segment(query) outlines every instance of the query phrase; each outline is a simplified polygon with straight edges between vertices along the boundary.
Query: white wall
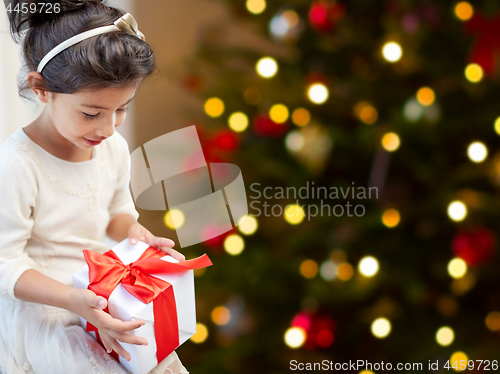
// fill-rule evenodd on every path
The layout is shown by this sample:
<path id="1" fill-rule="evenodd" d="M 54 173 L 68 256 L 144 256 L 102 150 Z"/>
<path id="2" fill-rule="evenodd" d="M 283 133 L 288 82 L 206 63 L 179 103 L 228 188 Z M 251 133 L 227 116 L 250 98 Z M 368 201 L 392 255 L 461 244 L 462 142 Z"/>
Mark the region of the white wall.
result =
<path id="1" fill-rule="evenodd" d="M 4 2 L 0 0 L 0 143 L 2 142 L 15 131 L 19 128 L 27 125 L 31 122 L 40 114 L 43 109 L 44 104 L 38 102 L 38 107 L 34 104 L 20 98 L 18 94 L 17 82 L 19 71 L 21 67 L 20 48 L 12 39 L 10 35 L 7 14 L 5 10 Z M 131 143 L 132 142 L 134 110 L 132 104 L 126 121 L 119 129 L 120 133 Z M 115 6 L 133 14 L 133 0 L 109 0 L 109 6 Z"/>

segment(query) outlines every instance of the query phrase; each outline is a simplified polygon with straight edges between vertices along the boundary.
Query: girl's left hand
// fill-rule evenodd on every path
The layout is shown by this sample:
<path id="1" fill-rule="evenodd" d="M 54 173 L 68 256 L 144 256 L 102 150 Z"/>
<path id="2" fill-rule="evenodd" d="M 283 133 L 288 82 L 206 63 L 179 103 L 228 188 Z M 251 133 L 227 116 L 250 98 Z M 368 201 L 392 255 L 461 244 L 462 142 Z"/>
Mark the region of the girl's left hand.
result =
<path id="1" fill-rule="evenodd" d="M 156 237 L 148 230 L 139 223 L 134 223 L 129 227 L 128 234 L 129 244 L 135 245 L 139 240 L 145 242 L 151 246 L 155 247 L 161 250 L 167 254 L 171 256 L 180 261 L 185 261 L 185 256 L 180 253 L 172 248 L 176 244 L 171 240 L 166 238 Z"/>

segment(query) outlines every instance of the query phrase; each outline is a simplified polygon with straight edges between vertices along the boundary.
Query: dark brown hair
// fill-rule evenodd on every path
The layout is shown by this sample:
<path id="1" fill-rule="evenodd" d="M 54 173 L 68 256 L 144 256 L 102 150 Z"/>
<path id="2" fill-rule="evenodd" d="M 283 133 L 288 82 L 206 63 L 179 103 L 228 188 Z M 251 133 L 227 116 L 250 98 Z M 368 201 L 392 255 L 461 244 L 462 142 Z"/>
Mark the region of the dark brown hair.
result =
<path id="1" fill-rule="evenodd" d="M 134 84 L 143 78 L 152 74 L 155 69 L 155 63 L 153 53 L 149 45 L 137 37 L 123 32 L 110 32 L 89 38 L 64 50 L 48 62 L 41 73 L 44 79 L 35 82 L 37 88 L 52 92 L 69 94 L 81 90 L 110 87 L 120 87 Z M 9 17 L 11 33 L 15 41 L 22 44 L 25 65 L 22 72 L 36 71 L 39 63 L 48 52 L 62 42 L 79 33 L 102 26 L 111 25 L 126 12 L 109 6 L 100 0 L 64 0 L 48 1 L 44 3 L 60 4 L 60 13 L 47 13 L 42 10 L 33 13 L 11 12 Z M 30 100 L 28 94 L 32 92 L 29 82 L 20 76 L 19 89 L 20 96 Z M 27 4 L 29 9 L 31 3 L 37 4 L 37 0 L 12 0 L 12 9 L 17 4 Z M 26 34 L 22 39 L 21 32 L 28 27 Z"/>

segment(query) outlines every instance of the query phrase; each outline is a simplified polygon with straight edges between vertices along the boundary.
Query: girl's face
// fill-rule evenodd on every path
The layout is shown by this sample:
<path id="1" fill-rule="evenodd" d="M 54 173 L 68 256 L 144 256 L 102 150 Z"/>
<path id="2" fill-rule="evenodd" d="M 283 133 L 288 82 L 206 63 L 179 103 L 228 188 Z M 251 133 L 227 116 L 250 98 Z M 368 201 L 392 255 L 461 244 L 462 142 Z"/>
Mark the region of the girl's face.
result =
<path id="1" fill-rule="evenodd" d="M 81 91 L 71 94 L 49 94 L 46 108 L 52 125 L 62 137 L 80 149 L 90 149 L 99 144 L 114 133 L 116 127 L 120 126 L 125 119 L 129 103 L 133 98 L 139 84 L 118 88 L 105 88 L 88 91 Z"/>

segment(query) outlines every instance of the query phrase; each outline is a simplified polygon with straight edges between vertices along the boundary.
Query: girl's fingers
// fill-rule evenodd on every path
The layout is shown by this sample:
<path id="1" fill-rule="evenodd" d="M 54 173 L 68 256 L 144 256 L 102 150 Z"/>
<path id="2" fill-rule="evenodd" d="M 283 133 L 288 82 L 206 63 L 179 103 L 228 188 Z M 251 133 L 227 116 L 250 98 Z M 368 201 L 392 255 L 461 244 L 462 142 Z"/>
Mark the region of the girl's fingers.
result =
<path id="1" fill-rule="evenodd" d="M 110 335 L 110 336 L 118 341 L 119 341 L 130 344 L 139 345 L 144 345 L 144 346 L 148 345 L 148 342 L 146 338 L 141 337 L 119 331 L 106 329 L 106 333 Z"/>
<path id="2" fill-rule="evenodd" d="M 116 339 L 113 338 L 108 340 L 110 340 L 110 346 L 112 350 L 113 350 L 119 355 L 123 357 L 128 361 L 130 361 L 131 357 L 129 353 L 122 347 Z"/>
<path id="3" fill-rule="evenodd" d="M 128 234 L 129 243 L 133 245 L 137 244 L 138 241 L 141 240 L 141 236 L 142 226 L 137 224 L 133 224 L 130 228 Z"/>
<path id="4" fill-rule="evenodd" d="M 166 247 L 161 247 L 160 249 L 169 255 L 180 261 L 184 261 L 186 257 L 179 252 L 172 248 Z"/>

